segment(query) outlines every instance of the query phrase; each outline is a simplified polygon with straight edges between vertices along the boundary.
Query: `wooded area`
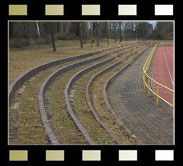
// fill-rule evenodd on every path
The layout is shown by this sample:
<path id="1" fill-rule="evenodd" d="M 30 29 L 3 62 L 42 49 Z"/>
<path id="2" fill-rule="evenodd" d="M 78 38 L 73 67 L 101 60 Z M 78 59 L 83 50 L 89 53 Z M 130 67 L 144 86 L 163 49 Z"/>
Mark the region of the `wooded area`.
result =
<path id="1" fill-rule="evenodd" d="M 56 51 L 56 47 L 55 40 L 80 40 L 81 49 L 87 41 L 91 42 L 91 47 L 93 42 L 98 46 L 100 45 L 100 40 L 104 38 L 108 44 L 110 39 L 112 39 L 116 42 L 121 41 L 119 42 L 130 40 L 145 40 L 149 39 L 156 40 L 173 40 L 173 22 L 131 22 L 133 21 L 127 22 L 40 22 L 37 21 L 33 22 L 9 22 L 9 38 L 10 48 L 17 48 L 26 47 L 33 44 L 52 44 L 53 48 L 53 51 Z"/>

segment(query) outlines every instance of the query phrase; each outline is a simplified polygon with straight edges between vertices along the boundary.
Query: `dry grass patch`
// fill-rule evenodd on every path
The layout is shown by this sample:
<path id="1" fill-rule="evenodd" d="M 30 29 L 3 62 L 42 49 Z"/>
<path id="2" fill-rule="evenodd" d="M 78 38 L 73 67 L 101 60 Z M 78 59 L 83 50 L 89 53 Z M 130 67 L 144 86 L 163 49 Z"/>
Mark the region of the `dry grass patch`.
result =
<path id="1" fill-rule="evenodd" d="M 105 83 L 108 79 L 111 76 L 120 69 L 126 64 L 132 64 L 136 58 L 142 54 L 148 47 L 143 45 L 139 47 L 135 47 L 127 50 L 129 51 L 125 53 L 124 52 L 122 56 L 117 59 L 119 59 L 124 63 L 116 67 L 112 70 L 104 74 L 98 78 L 94 82 L 90 88 L 90 97 L 97 112 L 102 120 L 114 133 L 124 144 L 137 144 L 137 142 L 125 131 L 124 127 L 119 124 L 113 116 L 111 112 L 109 111 L 104 99 L 103 92 L 104 85 Z"/>
<path id="2" fill-rule="evenodd" d="M 18 134 L 19 144 L 49 144 L 48 139 L 43 127 L 39 111 L 38 95 L 40 87 L 44 81 L 51 73 L 64 66 L 81 60 L 76 60 L 78 61 L 74 61 L 62 64 L 58 66 L 53 67 L 36 75 L 32 80 L 25 83 L 24 86 L 26 86 L 25 90 L 22 94 L 18 110 Z M 60 47 L 58 50 L 58 52 L 54 53 L 47 48 L 42 49 L 32 50 L 15 51 L 10 53 L 10 57 L 9 66 L 10 64 L 9 72 L 10 82 L 12 81 L 26 71 L 34 67 L 52 60 L 59 59 L 64 57 L 73 56 L 73 51 L 72 54 L 69 51 L 68 54 L 60 55 L 63 51 Z M 76 128 L 71 131 L 70 129 L 70 133 L 73 133 L 70 141 L 76 136 L 79 140 L 77 143 L 80 142 L 84 144 L 87 143 L 83 139 L 79 132 L 78 134 Z M 62 130 L 66 131 L 70 128 L 75 125 L 70 122 L 67 123 L 69 124 L 65 123 L 66 128 Z M 13 106 L 14 102 L 13 101 L 9 110 L 9 114 L 13 113 L 14 109 Z M 68 133 L 64 135 L 63 141 L 64 140 L 67 140 L 63 142 L 67 144 Z M 55 116 L 55 121 L 59 122 L 60 120 L 56 113 Z M 68 115 L 63 113 L 64 117 L 67 119 L 69 118 Z M 66 122 L 62 117 L 62 122 Z M 55 109 L 55 113 L 59 111 Z M 63 103 L 62 102 L 62 106 L 65 107 Z M 77 47 L 77 53 L 79 49 Z M 82 58 L 83 61 L 86 58 Z M 68 47 L 68 51 L 69 49 L 71 47 Z M 15 99 L 17 95 L 16 92 Z M 53 99 L 57 101 L 59 100 Z M 100 60 L 103 61 L 104 59 Z"/>
<path id="3" fill-rule="evenodd" d="M 75 88 L 73 101 L 74 105 L 73 108 L 77 115 L 80 121 L 86 129 L 91 137 L 96 143 L 97 144 L 116 144 L 116 143 L 113 139 L 105 130 L 95 119 L 93 116 L 93 115 L 89 109 L 89 108 L 86 102 L 85 95 L 85 89 L 88 82 L 91 77 L 98 72 L 102 70 L 108 66 L 116 62 L 116 60 L 106 65 L 100 67 L 96 69 L 91 71 L 87 74 L 81 77 L 81 80 L 76 82 L 75 84 L 76 88 Z"/>
<path id="4" fill-rule="evenodd" d="M 156 46 L 166 46 L 171 45 L 172 47 L 173 43 L 173 40 L 149 40 L 146 42 L 150 42 L 156 44 L 158 45 Z"/>
<path id="5" fill-rule="evenodd" d="M 88 44 L 82 48 L 81 49 L 78 43 L 76 45 L 76 41 L 70 41 L 68 42 L 66 41 L 59 43 L 59 41 L 55 44 L 57 44 L 57 52 L 53 52 L 50 46 L 49 45 L 45 46 L 36 46 L 26 49 L 20 50 L 16 50 L 14 49 L 9 51 L 9 84 L 18 77 L 25 72 L 35 67 L 58 59 L 65 58 L 95 51 L 115 46 L 117 46 L 117 44 L 111 44 L 107 45 L 104 43 L 100 43 L 102 44 L 98 47 L 91 48 L 90 44 Z M 66 42 L 66 44 L 63 43 Z"/>
<path id="6" fill-rule="evenodd" d="M 51 91 L 51 96 L 50 94 L 51 99 L 50 101 L 51 104 L 52 120 L 55 122 L 58 135 L 58 136 L 63 144 L 88 144 L 88 143 L 84 138 L 80 131 L 78 131 L 78 130 L 71 118 L 67 110 L 65 102 L 64 91 L 66 85 L 68 81 L 74 74 L 83 69 L 89 66 L 100 62 L 105 60 L 109 58 L 110 57 L 107 57 L 105 58 L 89 64 L 78 67 L 77 68 L 70 71 L 58 78 L 54 84 L 54 86 L 52 90 Z M 79 100 L 82 100 L 82 98 L 80 95 Z"/>
<path id="7" fill-rule="evenodd" d="M 124 144 L 136 144 L 136 141 L 125 131 L 124 127 L 119 124 L 113 116 L 111 112 L 109 110 L 105 102 L 103 94 L 103 90 L 105 82 L 107 81 L 110 76 L 111 76 L 125 65 L 123 64 L 121 64 L 110 71 L 104 74 L 98 78 L 94 82 L 90 88 L 90 97 L 93 103 L 93 105 L 95 109 L 99 115 L 101 119 L 113 132 L 121 141 Z"/>
<path id="8" fill-rule="evenodd" d="M 56 129 L 57 127 L 59 137 L 63 144 L 87 144 L 87 141 L 83 138 L 82 134 L 78 130 L 71 118 L 67 110 L 65 102 L 64 94 L 64 90 L 66 85 L 68 81 L 74 74 L 83 69 L 87 67 L 88 65 L 84 65 L 72 70 L 72 71 L 67 72 L 66 74 L 58 78 L 56 82 L 53 84 L 55 84 L 54 87 L 51 92 L 51 105 L 52 119 L 56 124 Z M 95 62 L 88 64 L 91 65 L 97 63 Z"/>
<path id="9" fill-rule="evenodd" d="M 77 60 L 75 61 L 69 62 L 53 67 L 41 72 L 35 76 L 31 80 L 26 82 L 23 86 L 27 86 L 26 87 L 21 97 L 18 110 L 17 109 L 18 115 L 18 132 L 19 144 L 49 144 L 47 136 L 42 125 L 42 122 L 41 117 L 39 111 L 39 107 L 38 98 L 39 90 L 41 86 L 44 81 L 51 73 L 64 66 L 71 64 L 75 62 L 79 62 L 81 60 Z M 9 110 L 9 114 L 12 114 L 14 110 L 13 105 L 14 107 L 14 102 L 12 102 Z M 84 59 L 82 60 L 92 58 L 90 57 L 86 57 L 88 58 L 82 58 Z M 18 97 L 17 96 L 17 92 L 15 96 L 14 98 Z M 98 55 L 97 55 L 93 57 L 100 56 Z M 11 128 L 8 130 L 11 131 Z"/>
<path id="10" fill-rule="evenodd" d="M 122 61 L 124 63 L 129 64 L 131 65 L 134 61 L 135 60 L 149 47 L 145 45 L 141 45 L 137 47 L 132 47 L 129 49 L 128 50 L 128 51 L 121 53 L 119 54 L 122 55 L 117 58 Z"/>

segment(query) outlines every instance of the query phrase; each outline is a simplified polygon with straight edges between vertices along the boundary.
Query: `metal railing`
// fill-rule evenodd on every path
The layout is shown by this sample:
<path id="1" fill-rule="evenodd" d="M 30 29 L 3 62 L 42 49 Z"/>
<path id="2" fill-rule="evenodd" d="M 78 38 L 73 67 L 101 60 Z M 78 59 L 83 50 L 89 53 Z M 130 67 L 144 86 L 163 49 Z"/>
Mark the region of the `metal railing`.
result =
<path id="1" fill-rule="evenodd" d="M 151 91 L 156 97 L 156 104 L 158 107 L 158 100 L 160 99 L 166 103 L 171 107 L 172 107 L 172 117 L 174 117 L 174 90 L 171 89 L 161 84 L 150 77 L 147 73 L 149 67 L 151 63 L 152 59 L 153 56 L 157 47 L 156 45 L 155 45 L 152 50 L 143 67 L 143 80 L 144 90 L 145 90 L 147 86 L 148 91 L 148 95 L 149 97 Z M 161 87 L 171 92 L 172 94 L 172 103 L 171 103 L 160 96 L 159 97 L 158 91 L 159 87 Z M 150 81 L 154 82 L 156 86 L 156 88 L 157 89 L 153 90 L 150 85 Z"/>

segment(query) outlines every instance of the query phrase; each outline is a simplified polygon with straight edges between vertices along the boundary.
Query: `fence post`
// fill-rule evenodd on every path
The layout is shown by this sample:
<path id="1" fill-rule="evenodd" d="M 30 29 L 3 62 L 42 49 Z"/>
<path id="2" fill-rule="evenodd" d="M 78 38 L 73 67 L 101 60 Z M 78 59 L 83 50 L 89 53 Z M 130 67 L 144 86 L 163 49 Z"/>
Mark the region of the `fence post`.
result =
<path id="1" fill-rule="evenodd" d="M 145 73 L 143 71 L 143 79 L 144 91 L 145 89 Z"/>
<path id="2" fill-rule="evenodd" d="M 150 79 L 148 77 L 148 97 L 150 94 Z"/>
<path id="3" fill-rule="evenodd" d="M 156 104 L 158 107 L 158 84 L 156 82 Z"/>

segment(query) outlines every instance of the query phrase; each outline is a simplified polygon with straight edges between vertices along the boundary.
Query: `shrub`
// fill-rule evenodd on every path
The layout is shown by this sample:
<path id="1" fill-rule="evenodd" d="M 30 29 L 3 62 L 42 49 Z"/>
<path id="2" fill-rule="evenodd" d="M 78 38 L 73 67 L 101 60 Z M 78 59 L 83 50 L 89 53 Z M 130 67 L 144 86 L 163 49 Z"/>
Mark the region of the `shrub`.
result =
<path id="1" fill-rule="evenodd" d="M 72 40 L 76 39 L 76 35 L 73 33 L 68 34 L 66 33 L 59 33 L 55 34 L 55 36 L 56 40 Z"/>
<path id="2" fill-rule="evenodd" d="M 51 43 L 50 38 L 40 38 L 36 40 L 36 44 L 42 45 L 46 45 Z"/>
<path id="3" fill-rule="evenodd" d="M 26 39 L 22 39 L 16 40 L 18 39 L 13 39 L 9 41 L 9 47 L 12 48 L 22 48 L 30 46 L 31 43 L 30 40 Z"/>

